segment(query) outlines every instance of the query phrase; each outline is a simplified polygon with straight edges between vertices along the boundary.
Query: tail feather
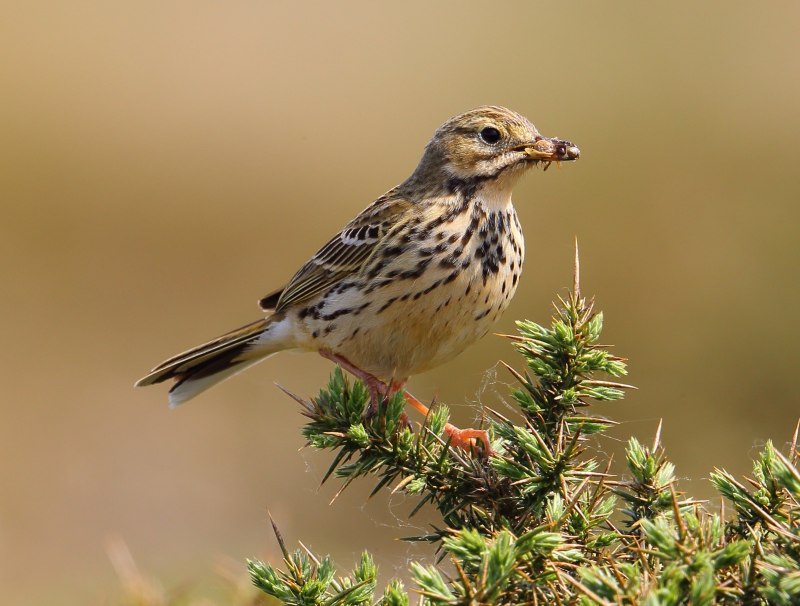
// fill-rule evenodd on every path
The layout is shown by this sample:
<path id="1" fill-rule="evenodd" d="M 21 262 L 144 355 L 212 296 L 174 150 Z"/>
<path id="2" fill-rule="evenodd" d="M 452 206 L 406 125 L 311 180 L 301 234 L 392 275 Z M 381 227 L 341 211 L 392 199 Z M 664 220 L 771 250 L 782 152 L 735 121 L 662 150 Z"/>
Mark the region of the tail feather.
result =
<path id="1" fill-rule="evenodd" d="M 212 365 L 192 370 L 190 374 L 180 377 L 170 389 L 168 394 L 170 407 L 173 408 L 191 399 L 217 384 L 245 370 L 249 367 L 265 359 L 273 354 L 267 354 L 266 356 L 238 361 L 230 361 L 222 357 Z"/>
<path id="2" fill-rule="evenodd" d="M 162 382 L 171 379 L 176 380 L 169 393 L 170 406 L 176 406 L 192 398 L 213 386 L 284 348 L 281 343 L 272 343 L 263 337 L 276 319 L 266 318 L 246 325 L 208 342 L 177 355 L 165 361 L 154 368 L 144 377 L 137 382 L 135 386 L 145 386 Z"/>

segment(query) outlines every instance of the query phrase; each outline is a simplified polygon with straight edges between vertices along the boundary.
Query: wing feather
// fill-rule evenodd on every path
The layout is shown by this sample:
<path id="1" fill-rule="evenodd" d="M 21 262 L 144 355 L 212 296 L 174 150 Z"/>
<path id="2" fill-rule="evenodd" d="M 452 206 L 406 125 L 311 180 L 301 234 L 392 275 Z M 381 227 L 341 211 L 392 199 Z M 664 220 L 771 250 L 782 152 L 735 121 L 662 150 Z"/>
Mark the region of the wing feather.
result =
<path id="1" fill-rule="evenodd" d="M 401 217 L 411 209 L 412 203 L 406 199 L 392 196 L 390 191 L 363 211 L 317 252 L 294 276 L 280 293 L 276 303 L 274 293 L 262 299 L 262 308 L 279 312 L 291 305 L 308 301 L 341 280 L 360 271 Z"/>

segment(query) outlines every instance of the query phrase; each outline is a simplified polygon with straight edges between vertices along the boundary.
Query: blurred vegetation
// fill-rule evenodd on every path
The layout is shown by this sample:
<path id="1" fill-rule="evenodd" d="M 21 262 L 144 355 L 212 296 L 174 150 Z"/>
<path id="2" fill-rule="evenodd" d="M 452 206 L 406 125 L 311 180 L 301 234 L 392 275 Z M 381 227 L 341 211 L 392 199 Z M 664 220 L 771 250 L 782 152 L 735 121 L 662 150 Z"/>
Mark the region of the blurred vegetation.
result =
<path id="1" fill-rule="evenodd" d="M 625 362 L 599 345 L 603 318 L 580 293 L 576 272 L 575 288 L 567 298 L 559 298 L 550 328 L 528 321 L 518 323 L 519 335 L 511 339 L 528 366 L 523 374 L 509 368 L 520 384 L 512 393 L 520 418 L 514 421 L 495 412 L 487 419 L 493 453 L 466 452 L 450 447 L 443 430 L 448 418 L 447 408 L 439 405 L 416 434 L 404 421 L 402 393 L 384 402 L 384 413 L 365 419 L 369 397 L 363 385 L 349 383 L 340 369 L 334 372 L 327 387 L 314 400 L 301 402 L 311 422 L 303 430 L 312 447 L 336 453 L 327 475 L 342 478 L 345 486 L 362 475 L 378 479 L 372 494 L 388 488 L 420 497 L 417 509 L 430 502 L 440 513 L 442 526 L 433 526 L 429 534 L 408 539 L 432 541 L 439 551 L 439 566 L 412 562 L 409 570 L 415 586 L 410 595 L 399 581 L 392 581 L 376 598 L 377 568 L 366 552 L 351 574 L 338 577 L 330 557 L 320 558 L 304 547 L 290 553 L 275 527 L 283 556 L 282 570 L 256 560 L 248 563 L 254 585 L 286 605 L 405 605 L 418 596 L 423 604 L 648 604 L 773 604 L 787 606 L 800 603 L 800 473 L 797 468 L 797 431 L 787 457 L 768 442 L 754 464 L 753 476 L 743 483 L 721 469 L 712 473 L 713 484 L 733 507 L 731 514 L 715 513 L 679 492 L 674 469 L 660 444 L 660 427 L 651 447 L 631 436 L 626 451 L 629 477 L 621 480 L 608 473 L 610 462 L 592 450 L 588 437 L 606 431 L 613 422 L 583 410 L 591 403 L 621 399 L 628 384 L 594 378 L 603 372 L 615 379 L 626 373 Z"/>

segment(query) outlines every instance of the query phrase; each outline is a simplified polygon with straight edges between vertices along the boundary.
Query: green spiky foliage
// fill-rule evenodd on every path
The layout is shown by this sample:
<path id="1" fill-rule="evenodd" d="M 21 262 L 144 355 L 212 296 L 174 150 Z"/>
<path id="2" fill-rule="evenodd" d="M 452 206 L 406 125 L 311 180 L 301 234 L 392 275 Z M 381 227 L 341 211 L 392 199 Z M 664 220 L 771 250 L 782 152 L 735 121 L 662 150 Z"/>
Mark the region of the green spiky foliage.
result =
<path id="1" fill-rule="evenodd" d="M 296 398 L 309 420 L 303 432 L 311 447 L 334 453 L 324 480 L 341 478 L 342 490 L 359 477 L 375 481 L 373 495 L 384 489 L 415 496 L 419 501 L 411 516 L 428 503 L 438 511 L 441 521 L 429 534 L 411 539 L 435 542 L 439 557 L 429 564 L 411 563 L 410 575 L 415 584 L 411 598 L 400 582 L 392 581 L 381 596 L 374 595 L 376 569 L 367 553 L 349 576 L 337 578 L 329 558 L 319 558 L 304 548 L 290 554 L 279 536 L 284 555 L 283 569 L 259 562 L 249 562 L 252 580 L 260 589 L 284 603 L 324 605 L 409 604 L 411 599 L 427 604 L 643 604 L 649 606 L 679 604 L 800 604 L 800 475 L 797 469 L 797 434 L 787 457 L 768 443 L 746 484 L 718 469 L 711 480 L 733 507 L 733 515 L 711 513 L 701 504 L 685 497 L 676 486 L 675 470 L 660 445 L 660 426 L 651 447 L 631 437 L 625 453 L 629 477 L 615 478 L 608 473 L 609 463 L 590 451 L 588 437 L 605 431 L 614 423 L 586 408 L 622 398 L 630 386 L 617 381 L 626 373 L 625 362 L 599 343 L 604 318 L 580 292 L 577 262 L 573 290 L 555 303 L 556 311 L 548 327 L 530 321 L 518 322 L 518 335 L 508 337 L 526 365 L 522 372 L 506 366 L 519 384 L 510 394 L 519 412 L 512 419 L 493 411 L 484 423 L 491 439 L 491 453 L 452 448 L 447 437 L 448 409 L 442 405 L 434 407 L 422 426 L 413 431 L 404 414 L 404 393 L 398 393 L 384 401 L 379 414 L 367 415 L 369 394 L 361 382 L 350 382 L 338 368 L 315 399 Z"/>

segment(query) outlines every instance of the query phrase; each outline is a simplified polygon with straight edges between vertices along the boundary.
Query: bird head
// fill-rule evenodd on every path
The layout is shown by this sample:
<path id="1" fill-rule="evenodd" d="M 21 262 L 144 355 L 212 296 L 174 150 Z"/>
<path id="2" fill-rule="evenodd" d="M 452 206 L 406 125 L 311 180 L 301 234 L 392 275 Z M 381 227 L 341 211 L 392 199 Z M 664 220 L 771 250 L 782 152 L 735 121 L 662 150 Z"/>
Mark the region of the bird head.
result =
<path id="1" fill-rule="evenodd" d="M 502 176 L 518 175 L 531 166 L 544 163 L 545 168 L 552 162 L 577 160 L 581 152 L 572 142 L 542 136 L 531 122 L 523 116 L 506 108 L 497 106 L 482 106 L 451 118 L 438 129 L 429 143 L 416 172 L 417 177 L 424 176 L 429 179 L 455 179 L 463 181 L 496 179 Z"/>

